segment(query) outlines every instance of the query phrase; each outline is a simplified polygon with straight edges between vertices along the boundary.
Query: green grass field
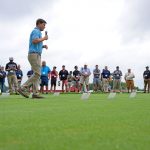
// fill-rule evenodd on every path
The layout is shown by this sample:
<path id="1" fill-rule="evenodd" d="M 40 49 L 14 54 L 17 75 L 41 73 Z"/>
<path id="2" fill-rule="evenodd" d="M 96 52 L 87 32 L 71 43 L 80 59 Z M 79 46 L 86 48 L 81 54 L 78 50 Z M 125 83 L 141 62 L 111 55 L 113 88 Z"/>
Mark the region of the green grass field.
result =
<path id="1" fill-rule="evenodd" d="M 115 99 L 107 99 L 107 94 L 91 94 L 89 100 L 80 100 L 81 94 L 62 94 L 57 97 L 50 95 L 45 95 L 46 98 L 42 100 L 38 100 L 26 99 L 20 96 L 14 96 L 4 97 L 0 96 L 0 150 L 150 150 L 150 94 L 138 94 L 136 98 L 129 98 L 129 94 L 118 94 Z"/>

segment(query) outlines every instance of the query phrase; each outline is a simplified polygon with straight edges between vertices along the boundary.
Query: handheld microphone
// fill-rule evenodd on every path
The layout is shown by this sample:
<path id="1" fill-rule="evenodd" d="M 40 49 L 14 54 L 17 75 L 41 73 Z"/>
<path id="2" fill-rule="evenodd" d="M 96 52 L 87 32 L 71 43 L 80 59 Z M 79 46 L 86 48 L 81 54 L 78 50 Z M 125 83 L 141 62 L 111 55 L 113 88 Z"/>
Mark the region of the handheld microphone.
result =
<path id="1" fill-rule="evenodd" d="M 49 34 L 47 33 L 49 32 L 45 31 L 45 36 Z"/>

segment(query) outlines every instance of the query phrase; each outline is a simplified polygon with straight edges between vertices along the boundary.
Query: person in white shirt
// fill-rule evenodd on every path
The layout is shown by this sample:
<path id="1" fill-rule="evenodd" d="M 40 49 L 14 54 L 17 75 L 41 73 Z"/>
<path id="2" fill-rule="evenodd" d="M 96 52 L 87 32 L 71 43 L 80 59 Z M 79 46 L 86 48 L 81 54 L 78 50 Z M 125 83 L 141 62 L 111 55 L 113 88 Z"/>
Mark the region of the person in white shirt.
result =
<path id="1" fill-rule="evenodd" d="M 126 82 L 128 92 L 128 94 L 131 89 L 131 93 L 133 91 L 134 87 L 134 80 L 132 80 L 136 77 L 135 76 L 131 71 L 131 69 L 128 69 L 128 72 L 126 73 L 124 78 Z"/>
<path id="2" fill-rule="evenodd" d="M 80 81 L 80 93 L 82 90 L 84 82 L 86 86 L 86 93 L 89 89 L 89 77 L 91 74 L 90 70 L 91 69 L 87 68 L 87 63 L 86 65 L 85 63 L 83 68 L 81 68 L 80 73 L 81 74 Z"/>

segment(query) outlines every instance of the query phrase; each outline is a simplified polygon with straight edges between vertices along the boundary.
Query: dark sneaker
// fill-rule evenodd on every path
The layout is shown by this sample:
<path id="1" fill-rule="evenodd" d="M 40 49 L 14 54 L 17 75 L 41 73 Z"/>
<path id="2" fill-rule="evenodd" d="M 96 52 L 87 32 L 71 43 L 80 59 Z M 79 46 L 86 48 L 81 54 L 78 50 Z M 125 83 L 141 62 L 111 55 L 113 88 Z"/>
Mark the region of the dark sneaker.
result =
<path id="1" fill-rule="evenodd" d="M 28 96 L 25 91 L 20 88 L 16 91 L 19 93 L 19 94 L 26 98 L 29 98 L 29 94 Z"/>
<path id="2" fill-rule="evenodd" d="M 35 99 L 43 99 L 45 97 L 38 95 L 32 95 L 32 98 Z"/>

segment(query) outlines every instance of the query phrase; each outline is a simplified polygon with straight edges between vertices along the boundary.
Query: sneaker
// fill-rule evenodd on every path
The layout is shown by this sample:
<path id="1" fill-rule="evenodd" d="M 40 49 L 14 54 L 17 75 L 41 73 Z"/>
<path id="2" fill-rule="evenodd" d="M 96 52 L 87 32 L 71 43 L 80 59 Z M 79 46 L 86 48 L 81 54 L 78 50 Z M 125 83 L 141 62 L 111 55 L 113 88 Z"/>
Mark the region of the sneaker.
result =
<path id="1" fill-rule="evenodd" d="M 26 98 L 29 98 L 29 94 L 28 96 L 25 91 L 20 88 L 16 91 L 19 93 L 19 94 Z"/>
<path id="2" fill-rule="evenodd" d="M 45 97 L 38 95 L 34 95 L 33 93 L 32 98 L 35 99 L 43 99 Z"/>

